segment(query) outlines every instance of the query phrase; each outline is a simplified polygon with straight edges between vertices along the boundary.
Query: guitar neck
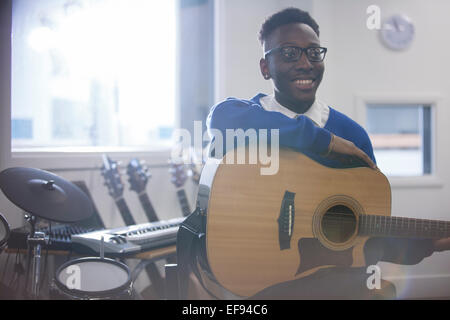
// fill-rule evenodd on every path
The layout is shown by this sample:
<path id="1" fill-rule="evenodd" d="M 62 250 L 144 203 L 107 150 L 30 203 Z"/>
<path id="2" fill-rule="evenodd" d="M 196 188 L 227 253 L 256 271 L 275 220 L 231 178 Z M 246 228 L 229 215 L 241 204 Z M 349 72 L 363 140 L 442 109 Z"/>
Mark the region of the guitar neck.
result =
<path id="1" fill-rule="evenodd" d="M 133 225 L 137 224 L 136 223 L 124 199 L 124 198 L 121 197 L 114 200 L 124 221 L 127 226 Z"/>
<path id="2" fill-rule="evenodd" d="M 385 216 L 367 215 L 361 215 L 359 221 L 359 235 L 375 236 L 382 237 L 422 238 L 442 238 L 450 236 L 450 221 L 444 221 L 421 219 Z"/>
<path id="3" fill-rule="evenodd" d="M 146 192 L 144 191 L 140 193 L 139 194 L 139 199 L 144 209 L 146 215 L 149 222 L 152 222 L 159 221 L 159 219 L 149 198 Z"/>
<path id="4" fill-rule="evenodd" d="M 188 216 L 191 212 L 190 208 L 185 191 L 183 188 L 182 188 L 177 191 L 178 202 L 179 201 L 182 211 L 184 217 Z"/>

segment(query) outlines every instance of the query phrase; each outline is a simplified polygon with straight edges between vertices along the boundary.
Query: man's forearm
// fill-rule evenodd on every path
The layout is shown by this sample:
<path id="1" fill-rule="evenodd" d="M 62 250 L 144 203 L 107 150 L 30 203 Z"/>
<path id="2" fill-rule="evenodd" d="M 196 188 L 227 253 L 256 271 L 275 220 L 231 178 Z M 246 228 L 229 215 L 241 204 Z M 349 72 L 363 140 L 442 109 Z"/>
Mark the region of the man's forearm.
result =
<path id="1" fill-rule="evenodd" d="M 266 111 L 256 106 L 236 105 L 232 103 L 222 103 L 214 108 L 211 112 L 208 118 L 208 129 L 218 129 L 225 137 L 227 129 L 242 129 L 245 131 L 249 129 L 278 129 L 279 133 L 280 145 L 294 149 L 298 151 L 311 151 L 319 154 L 327 151 L 331 138 L 331 133 L 324 129 L 317 127 L 310 119 L 305 116 L 301 116 L 295 119 L 289 118 L 277 112 Z"/>

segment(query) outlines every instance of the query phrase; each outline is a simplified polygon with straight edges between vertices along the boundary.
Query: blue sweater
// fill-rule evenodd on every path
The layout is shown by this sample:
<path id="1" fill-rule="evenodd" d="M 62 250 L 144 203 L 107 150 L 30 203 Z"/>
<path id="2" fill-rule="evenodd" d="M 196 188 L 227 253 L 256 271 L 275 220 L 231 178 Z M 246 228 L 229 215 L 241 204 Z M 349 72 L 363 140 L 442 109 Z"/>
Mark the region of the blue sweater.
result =
<path id="1" fill-rule="evenodd" d="M 265 94 L 259 94 L 249 100 L 244 100 L 233 98 L 229 98 L 213 107 L 208 117 L 207 124 L 208 129 L 216 129 L 220 130 L 224 138 L 226 129 L 236 129 L 240 128 L 244 130 L 251 129 L 279 129 L 280 146 L 288 147 L 301 152 L 320 163 L 329 167 L 340 168 L 344 165 L 340 162 L 319 156 L 326 152 L 331 138 L 331 133 L 353 142 L 357 147 L 361 149 L 375 162 L 372 145 L 367 133 L 360 125 L 345 115 L 330 107 L 330 111 L 329 118 L 324 128 L 317 127 L 312 120 L 307 117 L 302 115 L 294 119 L 288 117 L 278 112 L 267 111 L 261 106 L 260 99 Z M 214 134 L 210 131 L 211 138 L 214 139 Z"/>
<path id="2" fill-rule="evenodd" d="M 341 162 L 325 158 L 319 155 L 326 152 L 331 138 L 331 133 L 350 141 L 365 152 L 375 162 L 372 145 L 367 133 L 360 125 L 345 115 L 330 107 L 330 112 L 328 120 L 324 128 L 317 127 L 308 117 L 302 115 L 294 119 L 288 117 L 278 112 L 267 111 L 261 106 L 260 99 L 265 94 L 259 94 L 249 100 L 245 100 L 234 98 L 230 98 L 212 107 L 207 120 L 207 125 L 211 138 L 215 138 L 213 132 L 209 129 L 218 129 L 225 138 L 227 129 L 273 129 L 279 129 L 280 146 L 292 148 L 303 153 L 322 164 L 330 167 L 339 168 L 345 167 Z M 415 264 L 433 253 L 431 240 L 386 238 L 371 238 L 366 245 L 366 257 L 369 263 L 375 263 L 380 260 L 406 264 Z"/>

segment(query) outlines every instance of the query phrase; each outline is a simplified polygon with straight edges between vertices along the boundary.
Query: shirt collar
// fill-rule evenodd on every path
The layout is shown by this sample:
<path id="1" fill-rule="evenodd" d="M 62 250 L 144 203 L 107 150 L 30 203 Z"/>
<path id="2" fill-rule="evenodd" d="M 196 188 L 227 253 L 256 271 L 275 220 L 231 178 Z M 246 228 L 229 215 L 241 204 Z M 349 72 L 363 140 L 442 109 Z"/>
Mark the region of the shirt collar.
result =
<path id="1" fill-rule="evenodd" d="M 309 109 L 303 114 L 312 120 L 317 126 L 324 127 L 326 122 L 327 118 L 328 117 L 324 118 L 324 111 L 325 113 L 329 110 L 327 105 L 320 100 L 316 99 Z M 268 95 L 260 98 L 260 102 L 263 108 L 268 111 L 276 111 L 281 113 L 290 118 L 296 118 L 301 114 L 296 113 L 281 105 L 275 98 L 273 94 L 272 95 Z"/>

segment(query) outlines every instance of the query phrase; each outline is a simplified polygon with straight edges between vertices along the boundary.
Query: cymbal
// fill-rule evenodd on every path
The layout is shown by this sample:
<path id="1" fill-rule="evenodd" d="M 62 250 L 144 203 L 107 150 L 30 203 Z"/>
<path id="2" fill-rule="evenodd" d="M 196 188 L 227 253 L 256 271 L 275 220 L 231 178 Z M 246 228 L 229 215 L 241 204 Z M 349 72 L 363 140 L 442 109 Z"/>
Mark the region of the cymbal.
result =
<path id="1" fill-rule="evenodd" d="M 17 206 L 30 214 L 52 221 L 68 223 L 75 222 L 88 218 L 93 214 L 93 207 L 92 203 L 85 193 L 78 187 L 72 183 L 50 172 L 33 168 L 16 167 L 9 168 L 0 172 L 0 188 L 8 199 Z"/>

